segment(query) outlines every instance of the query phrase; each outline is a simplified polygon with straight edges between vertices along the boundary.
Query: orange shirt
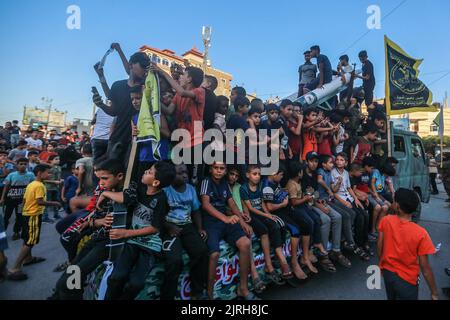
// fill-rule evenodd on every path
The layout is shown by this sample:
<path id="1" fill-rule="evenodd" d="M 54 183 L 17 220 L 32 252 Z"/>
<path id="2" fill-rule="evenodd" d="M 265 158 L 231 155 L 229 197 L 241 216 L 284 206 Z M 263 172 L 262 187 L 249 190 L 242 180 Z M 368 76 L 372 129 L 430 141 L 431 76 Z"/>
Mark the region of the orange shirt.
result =
<path id="1" fill-rule="evenodd" d="M 312 151 L 316 152 L 318 151 L 316 133 L 313 129 L 312 127 L 305 130 L 303 130 L 303 145 L 302 160 L 306 160 L 306 154 Z"/>
<path id="2" fill-rule="evenodd" d="M 178 128 L 185 129 L 189 131 L 191 138 L 190 142 L 184 140 L 183 145 L 185 147 L 192 147 L 202 143 L 203 141 L 203 116 L 205 104 L 205 90 L 200 87 L 192 90 L 196 97 L 194 98 L 186 97 L 176 94 L 172 102 L 176 105 L 175 118 L 176 123 Z M 194 130 L 194 122 L 200 122 L 200 130 Z"/>
<path id="3" fill-rule="evenodd" d="M 404 280 L 416 286 L 420 270 L 418 256 L 431 254 L 435 254 L 435 248 L 426 230 L 413 222 L 401 220 L 397 215 L 388 215 L 381 220 L 379 227 L 379 232 L 383 234 L 383 247 L 382 254 L 379 265 L 381 269 L 385 269 L 395 273 Z"/>

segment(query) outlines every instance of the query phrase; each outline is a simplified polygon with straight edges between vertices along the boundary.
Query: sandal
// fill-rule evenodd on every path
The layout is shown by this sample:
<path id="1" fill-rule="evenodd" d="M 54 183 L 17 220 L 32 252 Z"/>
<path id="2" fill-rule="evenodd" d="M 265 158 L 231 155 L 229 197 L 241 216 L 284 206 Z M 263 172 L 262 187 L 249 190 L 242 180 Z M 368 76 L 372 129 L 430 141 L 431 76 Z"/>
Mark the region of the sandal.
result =
<path id="1" fill-rule="evenodd" d="M 366 253 L 371 256 L 374 256 L 374 253 L 371 249 L 369 245 L 365 245 L 363 248 Z"/>
<path id="2" fill-rule="evenodd" d="M 258 294 L 262 293 L 266 288 L 266 287 L 263 281 L 258 277 L 259 278 L 254 279 L 253 282 L 255 292 Z"/>
<path id="3" fill-rule="evenodd" d="M 355 255 L 359 256 L 362 260 L 366 261 L 370 260 L 370 256 L 362 249 L 358 247 L 356 247 L 354 251 L 353 251 Z"/>
<path id="4" fill-rule="evenodd" d="M 46 260 L 45 258 L 39 257 L 32 257 L 32 259 L 30 261 L 26 262 L 23 263 L 23 266 L 26 266 L 42 262 Z"/>
<path id="5" fill-rule="evenodd" d="M 285 283 L 285 282 L 274 269 L 272 272 L 266 272 L 266 276 L 268 280 L 269 280 L 277 285 L 284 285 Z"/>
<path id="6" fill-rule="evenodd" d="M 21 271 L 15 271 L 17 272 L 9 273 L 7 277 L 9 279 L 7 280 L 16 281 L 20 281 L 27 280 L 28 278 L 27 274 Z"/>
<path id="7" fill-rule="evenodd" d="M 68 263 L 70 262 L 59 263 L 54 269 L 53 272 L 62 272 L 66 270 L 70 264 Z"/>
<path id="8" fill-rule="evenodd" d="M 281 276 L 284 280 L 292 279 L 294 276 L 292 272 L 293 271 L 290 271 L 289 265 L 286 263 L 281 265 L 281 269 L 283 269 L 283 265 L 288 271 L 287 272 L 283 272 Z"/>
<path id="9" fill-rule="evenodd" d="M 329 254 L 330 259 L 335 261 L 337 262 L 341 265 L 347 268 L 351 268 L 351 263 L 341 252 L 337 252 L 333 251 Z"/>
<path id="10" fill-rule="evenodd" d="M 326 255 L 322 255 L 324 256 L 320 257 L 319 262 L 323 269 L 328 272 L 333 273 L 337 272 L 336 271 L 336 269 L 334 265 L 330 259 L 329 258 L 328 254 Z"/>

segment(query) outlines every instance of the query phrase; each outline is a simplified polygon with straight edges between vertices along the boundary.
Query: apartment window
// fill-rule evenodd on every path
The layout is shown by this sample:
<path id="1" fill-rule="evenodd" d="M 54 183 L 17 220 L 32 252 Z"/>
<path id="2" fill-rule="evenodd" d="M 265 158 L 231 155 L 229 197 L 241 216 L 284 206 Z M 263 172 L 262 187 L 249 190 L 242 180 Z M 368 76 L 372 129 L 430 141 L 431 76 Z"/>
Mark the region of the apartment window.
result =
<path id="1" fill-rule="evenodd" d="M 162 64 L 166 66 L 169 66 L 169 61 L 167 59 L 163 59 Z"/>
<path id="2" fill-rule="evenodd" d="M 151 61 L 156 63 L 157 62 L 157 58 L 158 58 L 154 53 L 151 60 L 153 60 Z"/>

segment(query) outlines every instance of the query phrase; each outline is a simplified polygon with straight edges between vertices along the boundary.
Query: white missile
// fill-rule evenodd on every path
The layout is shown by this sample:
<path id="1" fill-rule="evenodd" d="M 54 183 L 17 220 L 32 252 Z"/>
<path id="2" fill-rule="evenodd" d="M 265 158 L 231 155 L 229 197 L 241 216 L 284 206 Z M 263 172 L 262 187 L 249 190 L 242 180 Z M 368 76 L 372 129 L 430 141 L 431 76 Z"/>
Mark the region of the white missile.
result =
<path id="1" fill-rule="evenodd" d="M 331 82 L 326 84 L 321 88 L 317 88 L 307 93 L 295 100 L 296 101 L 300 102 L 303 108 L 306 108 L 319 106 L 327 102 L 328 100 L 347 88 L 347 86 L 351 79 L 351 73 L 346 73 L 342 76 L 334 76 Z M 354 73 L 359 74 L 362 72 L 359 70 Z"/>

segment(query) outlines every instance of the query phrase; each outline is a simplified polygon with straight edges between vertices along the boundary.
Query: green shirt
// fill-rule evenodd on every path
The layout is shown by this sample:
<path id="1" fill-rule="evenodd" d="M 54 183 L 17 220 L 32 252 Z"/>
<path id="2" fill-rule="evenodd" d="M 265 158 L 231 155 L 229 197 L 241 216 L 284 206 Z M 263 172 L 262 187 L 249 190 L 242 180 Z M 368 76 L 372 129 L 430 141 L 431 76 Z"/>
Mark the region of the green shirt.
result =
<path id="1" fill-rule="evenodd" d="M 62 172 L 62 170 L 60 166 L 58 165 L 54 165 L 49 171 L 49 179 L 47 180 L 52 180 L 57 181 L 61 180 Z M 45 183 L 45 188 L 46 186 L 47 191 L 52 191 L 59 190 L 59 185 L 58 185 L 51 183 Z"/>

